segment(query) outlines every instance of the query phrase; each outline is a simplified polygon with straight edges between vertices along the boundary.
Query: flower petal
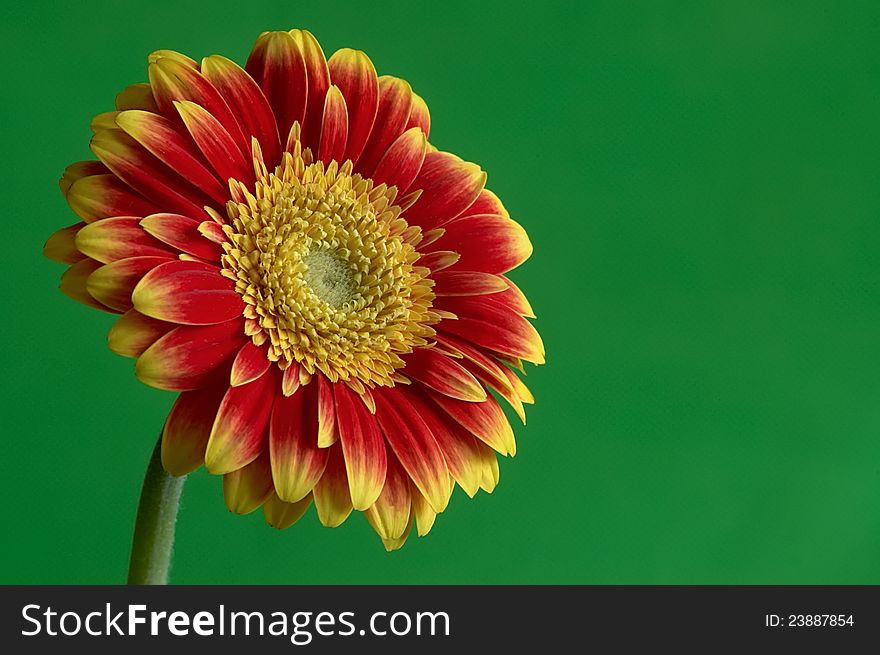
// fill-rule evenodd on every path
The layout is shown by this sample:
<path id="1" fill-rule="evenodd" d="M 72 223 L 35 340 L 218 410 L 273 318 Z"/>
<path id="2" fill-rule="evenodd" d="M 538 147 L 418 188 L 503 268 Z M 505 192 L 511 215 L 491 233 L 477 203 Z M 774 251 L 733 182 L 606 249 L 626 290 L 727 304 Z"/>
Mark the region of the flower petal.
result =
<path id="1" fill-rule="evenodd" d="M 327 462 L 329 449 L 319 447 L 317 439 L 318 423 L 316 385 L 308 385 L 304 390 L 289 397 L 281 396 L 275 399 L 270 426 L 270 447 L 272 474 L 276 491 L 280 498 L 288 502 L 296 502 L 309 494 L 323 475 Z"/>
<path id="2" fill-rule="evenodd" d="M 440 512 L 446 507 L 451 490 L 449 472 L 441 451 L 430 430 L 408 399 L 409 393 L 396 387 L 378 390 L 374 395 L 377 406 L 377 419 L 388 442 L 395 455 L 420 491 L 424 495 L 435 511 Z"/>
<path id="3" fill-rule="evenodd" d="M 244 304 L 241 297 L 235 290 L 234 282 L 222 275 L 216 266 L 202 262 L 174 260 L 157 267 L 141 279 L 132 293 L 132 302 L 138 311 L 154 318 L 184 325 L 207 325 L 226 322 L 242 315 Z"/>
<path id="4" fill-rule="evenodd" d="M 51 235 L 44 246 L 43 253 L 48 258 L 61 263 L 73 264 L 83 259 L 86 256 L 76 248 L 75 240 L 78 233 L 86 225 L 85 221 L 77 223 L 60 229 Z"/>
<path id="5" fill-rule="evenodd" d="M 410 85 L 404 80 L 390 76 L 381 76 L 378 81 L 378 108 L 374 124 L 366 145 L 357 163 L 356 170 L 367 176 L 371 176 L 376 166 L 390 146 L 406 129 L 412 106 L 412 93 Z"/>
<path id="6" fill-rule="evenodd" d="M 209 326 L 183 326 L 175 328 L 152 345 L 137 359 L 136 372 L 139 379 L 148 385 L 167 390 L 189 390 L 199 388 L 225 363 L 238 351 L 246 338 L 243 333 L 243 319 Z"/>
<path id="7" fill-rule="evenodd" d="M 159 112 L 158 104 L 156 104 L 150 84 L 146 83 L 139 83 L 128 86 L 117 94 L 115 100 L 115 106 L 118 111 L 137 110 L 143 110 L 155 113 Z"/>
<path id="8" fill-rule="evenodd" d="M 310 494 L 301 500 L 294 503 L 288 503 L 281 500 L 277 495 L 273 493 L 269 497 L 263 506 L 265 520 L 270 526 L 280 530 L 288 528 L 298 521 L 305 513 L 312 502 L 312 495 Z"/>
<path id="9" fill-rule="evenodd" d="M 395 186 L 401 194 L 407 191 L 410 187 L 421 169 L 427 150 L 427 140 L 419 127 L 412 127 L 399 136 L 391 145 L 385 153 L 376 168 L 372 176 L 373 181 L 377 184 L 384 183 L 388 186 Z"/>
<path id="10" fill-rule="evenodd" d="M 215 474 L 228 473 L 239 469 L 256 459 L 268 447 L 268 425 L 274 397 L 275 376 L 267 372 L 260 378 L 246 385 L 228 388 L 218 410 L 207 445 L 205 456 L 205 464 L 208 471 Z"/>
<path id="11" fill-rule="evenodd" d="M 467 403 L 429 390 L 428 395 L 449 415 L 472 434 L 502 455 L 515 455 L 516 445 L 512 429 L 505 415 L 503 410 L 493 396 L 489 395 L 486 400 L 480 403 Z"/>
<path id="12" fill-rule="evenodd" d="M 510 215 L 496 194 L 489 190 L 484 188 L 480 193 L 474 202 L 462 215 L 461 217 L 488 214 L 493 214 L 502 216 L 510 219 Z"/>
<path id="13" fill-rule="evenodd" d="M 412 97 L 413 102 L 411 111 L 407 125 L 407 129 L 418 126 L 427 139 L 430 134 L 430 125 L 431 127 L 430 113 L 427 105 L 423 98 L 413 92 Z"/>
<path id="14" fill-rule="evenodd" d="M 195 218 L 204 217 L 203 205 L 211 203 L 209 197 L 200 194 L 122 130 L 106 130 L 95 135 L 91 141 L 92 151 L 114 174 L 139 193 L 168 209 Z M 136 212 L 128 215 L 142 215 Z"/>
<path id="15" fill-rule="evenodd" d="M 337 441 L 339 434 L 337 427 L 336 416 L 337 409 L 332 385 L 323 374 L 317 374 L 317 389 L 318 428 L 317 437 L 317 445 L 322 448 L 327 448 Z"/>
<path id="16" fill-rule="evenodd" d="M 433 275 L 441 271 L 454 265 L 460 259 L 460 255 L 456 252 L 448 250 L 437 250 L 437 251 L 426 253 L 421 256 L 418 261 L 418 265 L 431 269 Z"/>
<path id="17" fill-rule="evenodd" d="M 111 351 L 127 357 L 137 358 L 150 346 L 176 326 L 169 323 L 145 316 L 131 308 L 117 320 L 111 328 L 108 334 L 108 346 Z"/>
<path id="18" fill-rule="evenodd" d="M 76 236 L 76 249 L 101 263 L 108 263 L 121 259 L 144 256 L 154 256 L 167 258 L 176 256 L 176 252 L 143 230 L 140 226 L 141 217 L 113 217 L 91 223 L 80 230 Z"/>
<path id="19" fill-rule="evenodd" d="M 338 88 L 334 85 L 327 90 L 323 111 L 319 142 L 317 150 L 319 160 L 326 163 L 333 161 L 343 161 L 348 133 L 348 117 L 345 100 Z"/>
<path id="20" fill-rule="evenodd" d="M 243 131 L 246 138 L 255 137 L 258 141 L 265 160 L 270 170 L 279 163 L 281 155 L 281 145 L 278 129 L 271 106 L 259 86 L 250 75 L 236 63 L 220 55 L 213 55 L 202 59 L 201 70 L 203 75 L 217 89 L 227 102 Z"/>
<path id="21" fill-rule="evenodd" d="M 215 202 L 222 205 L 228 200 L 228 191 L 224 183 L 224 178 L 218 176 L 204 165 L 198 157 L 198 153 L 189 139 L 177 126 L 164 116 L 146 111 L 122 111 L 116 118 L 116 125 L 154 156 L 183 178 L 192 183 L 204 192 Z"/>
<path id="22" fill-rule="evenodd" d="M 487 396 L 486 390 L 474 376 L 451 358 L 432 349 L 417 349 L 402 358 L 406 363 L 402 372 L 408 377 L 419 381 L 442 394 L 468 402 L 479 402 L 485 400 Z"/>
<path id="23" fill-rule="evenodd" d="M 356 163 L 366 144 L 375 122 L 378 106 L 378 78 L 374 67 L 368 56 L 360 51 L 345 48 L 334 53 L 328 63 L 331 82 L 339 88 L 345 100 L 348 114 L 348 136 L 344 160 L 350 159 Z"/>
<path id="24" fill-rule="evenodd" d="M 172 408 L 164 427 L 162 437 L 161 455 L 163 466 L 172 475 L 180 476 L 185 475 L 199 468 L 204 462 L 205 451 L 213 422 L 225 391 L 225 386 L 211 385 L 200 389 L 181 393 Z"/>
<path id="25" fill-rule="evenodd" d="M 325 527 L 336 527 L 342 524 L 351 513 L 352 507 L 349 485 L 346 475 L 346 467 L 341 445 L 338 443 L 327 449 L 328 457 L 324 472 L 313 491 L 318 518 Z"/>
<path id="26" fill-rule="evenodd" d="M 324 112 L 325 96 L 330 85 L 329 72 L 326 59 L 319 43 L 309 31 L 305 30 L 294 29 L 289 32 L 300 48 L 305 62 L 307 81 L 307 104 L 303 124 L 303 144 L 316 153 L 321 132 L 321 120 Z"/>
<path id="27" fill-rule="evenodd" d="M 343 384 L 336 384 L 334 390 L 338 430 L 343 451 L 352 504 L 355 509 L 365 510 L 373 504 L 381 492 L 386 477 L 386 453 L 384 441 L 375 418 L 358 398 L 356 393 Z"/>
<path id="28" fill-rule="evenodd" d="M 78 180 L 88 176 L 108 174 L 109 170 L 99 161 L 88 160 L 76 162 L 67 166 L 59 182 L 59 186 L 61 191 L 66 197 L 72 184 Z"/>
<path id="29" fill-rule="evenodd" d="M 157 105 L 163 114 L 174 121 L 178 115 L 174 105 L 174 101 L 190 101 L 202 107 L 221 123 L 245 157 L 250 157 L 251 149 L 250 140 L 245 138 L 235 117 L 219 92 L 200 72 L 172 57 L 161 57 L 150 63 L 148 70 L 150 82 Z"/>
<path id="30" fill-rule="evenodd" d="M 410 482 L 408 476 L 392 454 L 388 453 L 386 478 L 382 491 L 373 505 L 366 510 L 365 516 L 372 527 L 382 539 L 398 539 L 409 527 L 411 520 Z"/>
<path id="31" fill-rule="evenodd" d="M 299 366 L 296 362 L 292 362 L 283 372 L 282 381 L 282 392 L 284 396 L 292 396 L 299 389 L 301 384 Z"/>
<path id="32" fill-rule="evenodd" d="M 168 256 L 138 256 L 114 261 L 99 268 L 88 277 L 87 284 L 88 293 L 105 305 L 122 313 L 132 308 L 132 291 L 138 283 L 149 271 L 162 264 L 173 260 Z"/>
<path id="33" fill-rule="evenodd" d="M 538 364 L 543 364 L 545 360 L 544 346 L 541 337 L 533 326 L 526 320 L 506 307 L 491 301 L 491 296 L 485 297 L 440 297 L 434 305 L 439 309 L 450 311 L 458 316 L 458 320 L 444 321 L 439 326 L 440 330 L 459 336 L 471 342 L 502 354 L 523 359 Z"/>
<path id="34" fill-rule="evenodd" d="M 74 181 L 69 188 L 66 197 L 71 209 L 87 223 L 108 217 L 125 215 L 144 216 L 159 211 L 159 207 L 148 201 L 112 174 L 101 174 L 83 177 Z"/>
<path id="35" fill-rule="evenodd" d="M 101 267 L 100 263 L 87 257 L 69 267 L 61 277 L 59 289 L 62 293 L 82 304 L 104 311 L 115 313 L 115 310 L 106 306 L 93 297 L 87 290 L 87 281 L 92 274 Z"/>
<path id="36" fill-rule="evenodd" d="M 268 454 L 264 453 L 245 466 L 232 472 L 225 474 L 223 482 L 224 499 L 228 509 L 233 512 L 242 515 L 250 513 L 262 505 L 274 492 Z"/>
<path id="37" fill-rule="evenodd" d="M 417 532 L 420 537 L 425 536 L 429 533 L 434 524 L 437 514 L 430 505 L 418 489 L 413 484 L 411 487 L 411 500 L 414 518 L 417 526 Z"/>
<path id="38" fill-rule="evenodd" d="M 431 250 L 442 249 L 458 252 L 461 256 L 457 268 L 464 270 L 479 271 L 497 274 L 504 273 L 517 267 L 529 258 L 533 249 L 525 230 L 513 220 L 497 215 L 477 215 L 454 220 L 446 225 L 446 232 L 431 245 Z"/>
<path id="39" fill-rule="evenodd" d="M 231 178 L 249 185 L 253 183 L 254 173 L 252 163 L 236 146 L 236 142 L 221 122 L 204 108 L 193 102 L 184 100 L 173 102 L 187 130 L 204 156 L 221 180 L 227 181 Z"/>
<path id="40" fill-rule="evenodd" d="M 140 220 L 140 225 L 144 231 L 161 241 L 185 253 L 210 261 L 219 262 L 223 250 L 220 245 L 205 237 L 199 229 L 200 222 L 179 214 L 159 213 L 147 216 Z"/>
<path id="41" fill-rule="evenodd" d="M 267 356 L 265 347 L 256 346 L 253 341 L 249 341 L 239 350 L 233 362 L 230 374 L 230 386 L 240 386 L 253 381 L 262 376 L 268 369 L 271 363 Z"/>
<path id="42" fill-rule="evenodd" d="M 287 32 L 264 32 L 257 40 L 246 64 L 246 70 L 259 85 L 273 110 L 281 139 L 285 138 L 295 121 L 303 122 L 306 111 L 308 81 L 303 53 L 293 36 Z"/>
<path id="43" fill-rule="evenodd" d="M 490 273 L 471 271 L 448 271 L 432 274 L 435 284 L 433 290 L 436 296 L 471 296 L 496 294 L 508 290 L 508 285 L 504 279 Z"/>
<path id="44" fill-rule="evenodd" d="M 430 152 L 425 155 L 424 164 L 411 187 L 423 191 L 412 207 L 406 210 L 405 215 L 408 221 L 428 230 L 444 225 L 459 215 L 472 204 L 484 187 L 487 175 L 475 164 L 466 162 L 448 152 Z"/>
<path id="45" fill-rule="evenodd" d="M 492 493 L 496 487 L 499 481 L 500 474 L 498 462 L 496 454 L 491 448 L 478 440 L 477 445 L 481 453 L 482 473 L 481 488 L 488 493 Z"/>
<path id="46" fill-rule="evenodd" d="M 412 394 L 409 399 L 429 428 L 442 452 L 449 471 L 453 478 L 471 498 L 479 491 L 482 475 L 481 455 L 474 436 L 444 411 L 420 395 Z"/>
<path id="47" fill-rule="evenodd" d="M 492 297 L 493 302 L 500 304 L 512 310 L 523 317 L 535 318 L 535 313 L 523 292 L 507 277 L 501 276 L 508 286 L 507 290 Z"/>

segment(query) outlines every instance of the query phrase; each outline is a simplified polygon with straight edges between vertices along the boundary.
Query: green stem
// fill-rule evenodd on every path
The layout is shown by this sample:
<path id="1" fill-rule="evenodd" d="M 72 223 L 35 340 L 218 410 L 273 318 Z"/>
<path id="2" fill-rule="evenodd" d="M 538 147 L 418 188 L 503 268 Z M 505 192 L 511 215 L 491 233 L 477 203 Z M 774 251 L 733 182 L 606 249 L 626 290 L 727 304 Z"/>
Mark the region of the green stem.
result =
<path id="1" fill-rule="evenodd" d="M 175 528 L 180 496 L 186 477 L 173 477 L 165 471 L 161 462 L 161 435 L 152 454 L 144 479 L 136 517 L 128 576 L 128 585 L 160 585 L 167 584 L 175 533 Z"/>

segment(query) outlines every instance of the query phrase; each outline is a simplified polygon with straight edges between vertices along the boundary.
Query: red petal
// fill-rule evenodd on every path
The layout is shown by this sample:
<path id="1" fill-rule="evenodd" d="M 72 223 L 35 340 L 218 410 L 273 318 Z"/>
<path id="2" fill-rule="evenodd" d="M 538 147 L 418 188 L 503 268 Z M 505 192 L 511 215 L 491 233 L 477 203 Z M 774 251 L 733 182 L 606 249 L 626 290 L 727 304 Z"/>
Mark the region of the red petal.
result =
<path id="1" fill-rule="evenodd" d="M 202 163 L 194 146 L 188 137 L 173 123 L 163 116 L 145 111 L 124 111 L 117 116 L 116 123 L 119 127 L 148 151 L 171 169 L 203 191 L 213 200 L 220 205 L 224 204 L 229 198 L 228 188 L 222 182 L 223 178 L 219 178 Z"/>
<path id="2" fill-rule="evenodd" d="M 158 319 L 185 325 L 207 325 L 225 322 L 241 316 L 244 306 L 241 296 L 235 290 L 234 282 L 222 275 L 216 266 L 200 262 L 175 260 L 159 266 L 146 275 L 137 285 L 132 295 L 133 304 L 141 313 Z"/>
<path id="3" fill-rule="evenodd" d="M 521 290 L 507 277 L 501 276 L 508 286 L 507 290 L 493 296 L 492 301 L 509 308 L 521 316 L 535 318 L 534 310 Z"/>
<path id="4" fill-rule="evenodd" d="M 217 411 L 225 391 L 225 387 L 216 385 L 197 390 L 180 393 L 168 417 L 163 431 L 161 453 L 163 466 L 170 474 L 178 476 L 185 475 L 197 469 L 203 464 L 206 446 Z"/>
<path id="5" fill-rule="evenodd" d="M 484 188 L 480 193 L 474 202 L 461 216 L 469 216 L 487 214 L 494 214 L 503 216 L 509 219 L 510 215 L 496 194 L 489 190 Z"/>
<path id="6" fill-rule="evenodd" d="M 425 157 L 423 166 L 411 187 L 422 190 L 421 194 L 413 206 L 405 211 L 406 220 L 427 230 L 442 226 L 458 216 L 472 204 L 482 190 L 486 180 L 486 174 L 475 164 L 463 161 L 454 155 L 444 152 L 430 152 Z"/>
<path id="7" fill-rule="evenodd" d="M 472 434 L 495 450 L 504 455 L 514 455 L 516 451 L 515 441 L 512 429 L 502 409 L 496 400 L 491 395 L 484 401 L 480 403 L 468 403 L 450 398 L 429 390 L 430 397 L 449 415 Z"/>
<path id="8" fill-rule="evenodd" d="M 161 264 L 172 261 L 170 257 L 146 256 L 138 256 L 115 261 L 101 267 L 91 274 L 87 282 L 88 293 L 105 305 L 122 313 L 132 308 L 132 293 L 134 288 L 143 277 L 150 271 Z"/>
<path id="9" fill-rule="evenodd" d="M 462 426 L 451 418 L 446 412 L 414 394 L 408 397 L 428 426 L 442 452 L 449 471 L 453 478 L 471 498 L 478 492 L 482 476 L 481 458 L 475 437 Z"/>
<path id="10" fill-rule="evenodd" d="M 336 405 L 337 423 L 344 456 L 352 503 L 354 509 L 365 510 L 373 504 L 381 492 L 385 480 L 386 470 L 386 458 L 385 445 L 375 418 L 366 408 L 354 392 L 345 385 L 339 384 L 334 387 Z"/>
<path id="11" fill-rule="evenodd" d="M 440 448 L 423 419 L 408 400 L 409 393 L 397 388 L 383 389 L 374 393 L 377 405 L 377 418 L 384 434 L 392 450 L 419 490 L 438 513 L 446 508 L 451 490 L 448 470 Z"/>
<path id="12" fill-rule="evenodd" d="M 307 78 L 305 62 L 302 51 L 291 34 L 287 32 L 265 32 L 258 38 L 246 64 L 246 70 L 259 85 L 273 110 L 277 123 L 279 135 L 284 140 L 295 120 L 302 124 L 305 115 L 307 96 Z"/>
<path id="13" fill-rule="evenodd" d="M 480 271 L 497 274 L 504 273 L 522 264 L 532 254 L 532 246 L 524 229 L 513 220 L 497 215 L 477 215 L 454 220 L 446 225 L 446 232 L 431 245 L 431 249 L 453 250 L 461 255 L 457 268 L 463 270 Z"/>
<path id="14" fill-rule="evenodd" d="M 202 73 L 223 96 L 242 129 L 246 138 L 254 137 L 258 140 L 266 163 L 270 170 L 279 163 L 281 155 L 281 145 L 275 117 L 267 99 L 258 85 L 250 75 L 236 63 L 219 55 L 212 55 L 202 60 Z"/>
<path id="15" fill-rule="evenodd" d="M 319 447 L 317 439 L 318 422 L 316 385 L 309 385 L 305 390 L 290 397 L 281 396 L 276 398 L 272 413 L 270 432 L 270 451 L 275 488 L 280 498 L 288 502 L 296 502 L 308 495 L 320 479 L 326 467 L 329 449 Z"/>
<path id="16" fill-rule="evenodd" d="M 328 63 L 331 82 L 339 88 L 345 100 L 348 114 L 348 137 L 344 159 L 350 159 L 356 162 L 362 153 L 373 127 L 378 107 L 378 80 L 374 66 L 365 53 L 347 48 L 339 50 L 332 55 Z"/>
<path id="17" fill-rule="evenodd" d="M 287 503 L 281 500 L 277 495 L 273 493 L 269 497 L 263 506 L 265 520 L 270 526 L 280 530 L 286 529 L 298 521 L 306 512 L 312 501 L 312 496 L 310 495 L 295 503 Z"/>
<path id="18" fill-rule="evenodd" d="M 199 388 L 225 363 L 238 351 L 246 338 L 243 333 L 243 319 L 210 326 L 183 326 L 176 328 L 161 338 L 143 353 L 137 361 L 136 372 L 141 381 L 151 386 L 169 390 L 189 390 Z"/>
<path id="19" fill-rule="evenodd" d="M 542 364 L 545 360 L 544 346 L 540 336 L 533 326 L 526 320 L 502 305 L 493 303 L 489 297 L 441 297 L 435 303 L 435 307 L 452 312 L 458 316 L 457 320 L 443 321 L 438 329 L 461 337 L 486 348 L 508 356 L 525 359 L 536 364 Z"/>
<path id="20" fill-rule="evenodd" d="M 155 101 L 150 84 L 146 83 L 139 83 L 128 86 L 117 94 L 115 100 L 115 106 L 118 111 L 135 110 L 144 110 L 155 113 L 159 111 L 158 106 Z"/>
<path id="21" fill-rule="evenodd" d="M 83 177 L 73 182 L 67 193 L 67 200 L 72 210 L 87 223 L 107 217 L 126 215 L 143 216 L 159 211 L 159 207 L 143 198 L 113 174 L 102 174 Z"/>
<path id="22" fill-rule="evenodd" d="M 293 362 L 284 370 L 282 380 L 282 393 L 286 396 L 291 396 L 301 387 L 299 365 L 295 362 Z"/>
<path id="23" fill-rule="evenodd" d="M 407 129 L 414 127 L 419 127 L 427 139 L 430 134 L 430 129 L 431 123 L 429 109 L 423 98 L 414 93 L 412 94 L 413 104 L 407 125 Z"/>
<path id="24" fill-rule="evenodd" d="M 176 326 L 172 324 L 144 316 L 132 308 L 120 317 L 111 328 L 108 334 L 108 347 L 115 353 L 128 357 L 137 358 L 152 344 Z"/>
<path id="25" fill-rule="evenodd" d="M 137 192 L 168 209 L 196 218 L 204 217 L 203 205 L 211 203 L 207 196 L 202 196 L 135 141 L 121 130 L 107 130 L 92 137 L 91 147 L 96 156 L 117 176 Z"/>
<path id="26" fill-rule="evenodd" d="M 187 130 L 206 159 L 222 180 L 227 181 L 231 178 L 249 185 L 254 181 L 254 171 L 250 158 L 245 156 L 237 147 L 233 138 L 220 121 L 198 104 L 188 101 L 175 101 L 174 104 Z"/>
<path id="27" fill-rule="evenodd" d="M 159 213 L 144 217 L 140 222 L 141 227 L 148 233 L 165 243 L 181 251 L 209 261 L 219 262 L 223 250 L 221 246 L 203 235 L 199 229 L 200 222 L 179 214 Z"/>
<path id="28" fill-rule="evenodd" d="M 275 377 L 268 373 L 257 380 L 244 386 L 228 388 L 218 410 L 207 446 L 205 456 L 205 465 L 209 472 L 217 474 L 226 473 L 240 469 L 255 459 L 266 449 L 268 440 L 268 427 L 274 396 Z"/>
<path id="29" fill-rule="evenodd" d="M 171 57 L 161 57 L 149 65 L 149 78 L 157 104 L 164 115 L 173 120 L 177 119 L 177 111 L 174 106 L 174 101 L 190 101 L 202 107 L 223 125 L 245 157 L 250 157 L 251 149 L 250 140 L 245 138 L 237 121 L 226 102 L 215 87 L 198 71 Z"/>
<path id="30" fill-rule="evenodd" d="M 319 160 L 328 163 L 332 161 L 343 161 L 348 132 L 348 116 L 344 98 L 337 86 L 331 86 L 326 96 L 323 112 L 319 143 L 317 150 Z"/>
<path id="31" fill-rule="evenodd" d="M 268 358 L 264 347 L 256 346 L 251 340 L 243 345 L 237 354 L 233 362 L 230 375 L 230 386 L 240 386 L 246 384 L 255 380 L 262 376 L 268 369 L 271 363 Z"/>
<path id="32" fill-rule="evenodd" d="M 432 276 L 438 272 L 450 267 L 457 263 L 460 257 L 457 252 L 445 250 L 439 250 L 437 251 L 423 254 L 418 261 L 418 265 L 430 268 L 432 272 Z"/>
<path id="33" fill-rule="evenodd" d="M 68 268 L 62 276 L 60 282 L 60 291 L 69 297 L 85 305 L 104 311 L 111 312 L 115 311 L 96 300 L 87 290 L 87 283 L 88 279 L 94 271 L 101 267 L 100 263 L 88 258 L 84 258 Z"/>
<path id="34" fill-rule="evenodd" d="M 318 374 L 316 384 L 318 392 L 317 397 L 318 421 L 317 445 L 322 448 L 326 448 L 335 443 L 339 435 L 336 426 L 336 405 L 332 385 L 323 374 Z"/>
<path id="35" fill-rule="evenodd" d="M 262 505 L 270 496 L 274 495 L 274 490 L 268 455 L 266 452 L 247 465 L 224 476 L 224 499 L 228 509 L 237 514 L 248 514 Z"/>
<path id="36" fill-rule="evenodd" d="M 366 511 L 365 516 L 373 528 L 382 539 L 397 539 L 406 531 L 410 524 L 411 518 L 410 483 L 409 478 L 394 456 L 389 452 L 387 460 L 387 473 L 385 482 L 381 493 L 374 504 Z"/>
<path id="37" fill-rule="evenodd" d="M 462 400 L 472 402 L 480 402 L 487 397 L 486 391 L 475 377 L 450 357 L 430 349 L 418 349 L 403 358 L 406 363 L 402 372 L 406 376 L 419 381 L 445 395 Z"/>
<path id="38" fill-rule="evenodd" d="M 319 43 L 311 33 L 305 30 L 294 29 L 289 32 L 299 46 L 305 62 L 307 81 L 307 103 L 306 112 L 303 123 L 303 144 L 316 153 L 321 133 L 321 120 L 324 113 L 325 96 L 330 85 L 329 74 L 327 62 Z"/>
<path id="39" fill-rule="evenodd" d="M 66 197 L 73 183 L 82 178 L 90 176 L 108 174 L 109 170 L 101 162 L 89 160 L 76 162 L 66 167 L 61 179 L 59 181 L 59 188 Z"/>
<path id="40" fill-rule="evenodd" d="M 338 443 L 327 449 L 328 454 L 327 463 L 323 474 L 313 491 L 317 513 L 322 524 L 327 527 L 336 527 L 344 522 L 352 510 L 352 506 L 348 481 L 346 475 L 346 467 L 341 445 Z"/>
<path id="41" fill-rule="evenodd" d="M 77 249 L 75 241 L 78 233 L 86 225 L 85 221 L 77 223 L 60 229 L 53 233 L 44 245 L 43 254 L 50 259 L 62 263 L 73 264 L 83 259 L 85 255 Z"/>
<path id="42" fill-rule="evenodd" d="M 471 296 L 497 294 L 507 290 L 508 286 L 505 280 L 498 276 L 488 273 L 472 271 L 448 271 L 432 274 L 435 284 L 433 290 L 436 296 Z"/>
<path id="43" fill-rule="evenodd" d="M 409 84 L 404 80 L 389 76 L 381 76 L 378 82 L 378 109 L 371 133 L 363 152 L 357 162 L 356 170 L 367 176 L 372 176 L 376 166 L 393 142 L 405 131 L 412 106 L 412 92 Z"/>
<path id="44" fill-rule="evenodd" d="M 79 251 L 103 263 L 134 257 L 149 256 L 169 257 L 176 256 L 176 252 L 143 230 L 140 225 L 141 217 L 113 217 L 91 223 L 77 233 L 76 246 Z"/>
<path id="45" fill-rule="evenodd" d="M 406 192 L 410 187 L 421 169 L 427 150 L 427 140 L 420 128 L 414 126 L 399 136 L 389 148 L 377 166 L 372 178 L 376 184 L 383 183 L 389 186 L 395 186 L 400 194 Z"/>

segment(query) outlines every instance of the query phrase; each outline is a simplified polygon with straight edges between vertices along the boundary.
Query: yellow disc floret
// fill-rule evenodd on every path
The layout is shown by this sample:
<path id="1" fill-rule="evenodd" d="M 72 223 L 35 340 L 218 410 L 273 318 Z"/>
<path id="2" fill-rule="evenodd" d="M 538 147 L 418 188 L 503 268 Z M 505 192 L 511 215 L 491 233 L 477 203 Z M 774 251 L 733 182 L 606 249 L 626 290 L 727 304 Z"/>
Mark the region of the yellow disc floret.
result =
<path id="1" fill-rule="evenodd" d="M 228 239 L 222 259 L 225 274 L 232 279 L 245 302 L 246 329 L 257 346 L 267 344 L 267 356 L 284 370 L 295 361 L 310 374 L 321 371 L 333 382 L 340 380 L 367 386 L 394 386 L 395 370 L 403 366 L 400 355 L 428 345 L 440 316 L 430 310 L 434 296 L 428 268 L 415 265 L 420 255 L 415 247 L 422 238 L 420 229 L 401 218 L 401 207 L 395 203 L 397 191 L 352 173 L 352 162 L 312 162 L 312 154 L 295 139 L 293 145 L 273 172 L 267 171 L 259 152 L 255 152 L 256 183 L 252 193 L 242 181 L 229 181 L 233 200 L 226 205 L 230 221 L 222 227 Z"/>

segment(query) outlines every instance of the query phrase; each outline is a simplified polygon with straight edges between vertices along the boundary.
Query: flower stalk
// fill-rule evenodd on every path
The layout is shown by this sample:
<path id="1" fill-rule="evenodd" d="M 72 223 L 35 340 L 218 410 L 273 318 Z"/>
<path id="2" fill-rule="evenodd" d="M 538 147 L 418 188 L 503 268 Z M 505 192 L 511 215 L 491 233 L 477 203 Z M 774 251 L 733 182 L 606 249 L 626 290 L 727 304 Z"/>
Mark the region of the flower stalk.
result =
<path id="1" fill-rule="evenodd" d="M 136 517 L 127 583 L 131 585 L 163 585 L 168 583 L 175 533 L 175 527 L 181 492 L 187 476 L 175 477 L 166 472 L 161 461 L 161 435 L 154 449 L 145 474 Z"/>

